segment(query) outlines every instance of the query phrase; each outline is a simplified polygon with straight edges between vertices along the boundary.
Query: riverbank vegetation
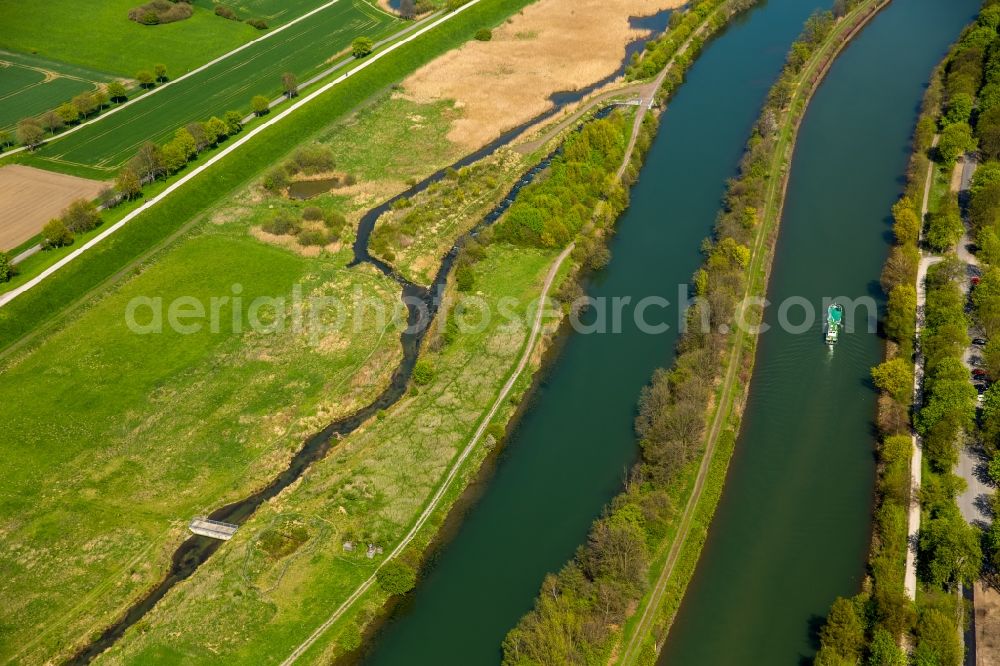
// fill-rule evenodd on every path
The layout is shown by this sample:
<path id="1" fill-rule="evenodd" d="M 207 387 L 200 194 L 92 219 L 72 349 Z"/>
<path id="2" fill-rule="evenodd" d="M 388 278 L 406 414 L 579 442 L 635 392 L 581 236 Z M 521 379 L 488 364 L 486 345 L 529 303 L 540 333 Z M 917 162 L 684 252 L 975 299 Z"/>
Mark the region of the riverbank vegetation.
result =
<path id="1" fill-rule="evenodd" d="M 746 355 L 726 361 L 732 350 L 745 345 L 731 323 L 746 292 L 762 290 L 778 214 L 769 184 L 785 161 L 804 102 L 792 94 L 803 80 L 826 64 L 834 28 L 838 37 L 849 33 L 853 24 L 838 24 L 830 13 L 812 16 L 762 114 L 741 164 L 740 176 L 731 184 L 712 239 L 705 243 L 706 261 L 693 280 L 698 300 L 687 314 L 689 325 L 681 339 L 673 369 L 658 371 L 641 397 L 636 429 L 643 457 L 631 472 L 625 491 L 614 499 L 593 526 L 587 543 L 559 573 L 548 576 L 534 607 L 508 635 L 504 643 L 504 664 L 559 663 L 596 663 L 610 659 L 632 662 L 635 652 L 620 653 L 623 625 L 636 632 L 635 613 L 642 611 L 668 557 L 705 454 L 710 411 L 731 398 L 720 387 L 737 379 L 745 387 L 752 363 L 752 339 Z M 683 594 L 719 496 L 738 427 L 738 415 L 726 419 L 708 461 L 703 494 L 692 519 L 690 544 L 685 540 L 677 577 L 665 599 L 657 599 L 653 624 L 644 626 L 639 661 L 651 662 Z M 743 313 L 746 321 L 756 321 L 760 312 Z"/>
<path id="2" fill-rule="evenodd" d="M 950 189 L 955 158 L 974 147 L 973 107 L 984 78 L 984 58 L 999 45 L 1000 4 L 987 0 L 976 22 L 967 28 L 932 76 L 917 123 L 904 195 L 893 207 L 895 243 L 885 263 L 881 283 L 888 300 L 883 329 L 887 338 L 884 362 L 873 369 L 873 378 L 880 391 L 877 420 L 880 436 L 875 522 L 869 565 L 869 584 L 853 600 L 838 599 L 821 635 L 822 649 L 815 663 L 832 664 L 850 656 L 868 654 L 870 663 L 902 663 L 901 643 L 913 644 L 916 662 L 958 666 L 964 651 L 958 633 L 967 612 L 956 588 L 978 578 L 982 556 L 978 530 L 966 523 L 954 501 L 966 483 L 953 472 L 966 437 L 975 431 L 976 395 L 963 360 L 969 341 L 963 284 L 967 267 L 953 252 L 965 231 L 956 194 Z M 946 256 L 928 268 L 920 347 L 924 367 L 923 404 L 911 405 L 918 276 L 921 235 L 931 249 Z M 907 540 L 907 512 L 911 502 L 921 504 L 921 527 L 918 546 L 918 597 L 915 605 L 903 594 Z M 922 436 L 923 462 L 920 497 L 910 497 L 911 409 L 914 429 Z M 920 219 L 925 187 L 929 195 L 927 220 Z M 853 622 L 866 629 L 854 634 L 844 629 Z M 931 142 L 938 131 L 941 139 L 935 148 Z"/>

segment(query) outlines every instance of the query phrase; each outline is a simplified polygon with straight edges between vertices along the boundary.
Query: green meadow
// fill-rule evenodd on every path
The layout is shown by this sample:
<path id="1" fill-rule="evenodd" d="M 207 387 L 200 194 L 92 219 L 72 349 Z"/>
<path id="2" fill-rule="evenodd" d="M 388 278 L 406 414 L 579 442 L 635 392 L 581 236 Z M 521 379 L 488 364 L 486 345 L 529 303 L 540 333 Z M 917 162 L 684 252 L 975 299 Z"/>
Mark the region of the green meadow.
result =
<path id="1" fill-rule="evenodd" d="M 109 75 L 91 70 L 24 54 L 0 51 L 0 130 L 10 131 L 21 118 L 37 115 L 54 108 L 82 92 L 95 89 L 97 85 L 112 80 Z"/>
<path id="2" fill-rule="evenodd" d="M 398 285 L 370 269 L 345 269 L 350 251 L 326 252 L 314 257 L 259 241 L 249 232 L 265 212 L 236 208 L 200 225 L 157 260 L 36 346 L 7 361 L 0 387 L 0 420 L 6 425 L 2 453 L 6 475 L 0 491 L 0 599 L 0 660 L 34 664 L 62 658 L 119 614 L 161 576 L 190 519 L 243 496 L 266 484 L 310 435 L 330 421 L 354 411 L 384 388 L 402 353 L 391 315 L 381 321 L 353 307 L 363 298 L 392 305 L 399 301 Z M 200 324 L 199 331 L 172 326 L 170 316 L 198 303 L 205 315 L 175 320 L 185 327 Z M 297 284 L 305 303 L 301 331 L 293 328 L 293 292 Z M 311 295 L 341 299 L 340 309 L 310 305 Z M 151 331 L 159 316 L 163 332 Z M 220 304 L 213 319 L 213 298 Z"/>

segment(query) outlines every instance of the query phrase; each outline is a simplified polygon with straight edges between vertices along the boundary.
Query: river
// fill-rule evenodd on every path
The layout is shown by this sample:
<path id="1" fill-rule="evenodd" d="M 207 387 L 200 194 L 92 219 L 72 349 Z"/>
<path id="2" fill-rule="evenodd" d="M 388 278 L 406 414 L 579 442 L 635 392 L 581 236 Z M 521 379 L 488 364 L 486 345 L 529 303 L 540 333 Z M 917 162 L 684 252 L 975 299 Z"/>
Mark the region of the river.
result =
<path id="1" fill-rule="evenodd" d="M 639 393 L 657 367 L 671 364 L 677 326 L 660 335 L 642 334 L 626 316 L 620 334 L 569 335 L 475 501 L 467 509 L 456 531 L 431 559 L 416 590 L 409 595 L 371 644 L 364 658 L 367 664 L 497 664 L 503 637 L 531 607 L 545 573 L 559 569 L 585 539 L 590 524 L 610 498 L 621 489 L 624 472 L 635 459 L 637 448 L 632 426 Z M 676 325 L 678 292 L 701 262 L 700 241 L 710 234 L 726 179 L 734 175 L 743 147 L 767 91 L 780 70 L 786 52 L 808 15 L 826 0 L 770 0 L 738 20 L 706 47 L 668 108 L 612 244 L 612 262 L 587 285 L 593 297 L 660 296 L 675 304 L 662 313 L 665 321 Z"/>
<path id="2" fill-rule="evenodd" d="M 836 595 L 851 596 L 859 590 L 869 546 L 874 465 L 874 393 L 869 381 L 869 368 L 880 360 L 882 342 L 861 321 L 856 332 L 844 335 L 832 355 L 821 343 L 821 321 L 817 321 L 806 335 L 797 335 L 774 328 L 761 336 L 748 407 L 720 505 L 693 581 L 660 658 L 660 665 L 808 663 L 816 648 L 815 633 Z M 883 301 L 877 280 L 891 240 L 889 211 L 901 191 L 918 107 L 930 72 L 978 8 L 979 0 L 894 0 L 836 61 L 806 114 L 797 145 L 768 298 L 776 304 L 792 296 L 806 297 L 818 311 L 822 297 L 869 297 Z M 777 308 L 769 308 L 764 321 L 775 327 Z"/>

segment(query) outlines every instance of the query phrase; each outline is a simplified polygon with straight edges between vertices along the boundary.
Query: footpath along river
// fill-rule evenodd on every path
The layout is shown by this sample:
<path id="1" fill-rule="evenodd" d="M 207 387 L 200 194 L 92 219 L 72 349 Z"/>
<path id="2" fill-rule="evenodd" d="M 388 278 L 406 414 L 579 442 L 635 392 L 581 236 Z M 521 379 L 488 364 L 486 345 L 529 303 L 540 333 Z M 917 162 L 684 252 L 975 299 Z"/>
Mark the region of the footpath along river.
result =
<path id="1" fill-rule="evenodd" d="M 588 284 L 588 293 L 596 298 L 661 296 L 673 304 L 665 310 L 650 308 L 647 321 L 663 320 L 672 328 L 659 336 L 639 332 L 627 307 L 620 334 L 570 334 L 476 499 L 467 510 L 454 534 L 436 553 L 417 586 L 367 649 L 366 664 L 498 664 L 502 639 L 532 605 L 545 573 L 558 570 L 585 539 L 590 523 L 622 485 L 624 472 L 638 454 L 632 427 L 639 391 L 650 379 L 655 368 L 671 364 L 676 336 L 678 285 L 685 285 L 702 260 L 699 243 L 710 233 L 727 178 L 733 176 L 744 145 L 769 87 L 780 71 L 787 50 L 812 10 L 826 6 L 826 0 L 770 0 L 744 15 L 706 47 L 668 107 L 612 246 L 612 262 Z"/>
<path id="2" fill-rule="evenodd" d="M 772 304 L 764 318 L 772 330 L 762 335 L 747 409 L 722 499 L 694 577 L 660 659 L 661 666 L 809 663 L 816 650 L 815 633 L 836 595 L 852 596 L 859 590 L 869 545 L 874 474 L 874 395 L 868 369 L 880 360 L 881 342 L 862 318 L 831 354 L 822 343 L 822 298 L 868 296 L 883 304 L 878 279 L 891 239 L 890 208 L 901 192 L 916 115 L 930 72 L 978 9 L 979 0 L 894 0 L 839 57 L 812 102 L 799 135 L 768 297 Z M 791 297 L 805 297 L 817 313 L 817 320 L 804 335 L 779 329 L 777 304 Z M 801 322 L 801 307 L 788 319 Z"/>

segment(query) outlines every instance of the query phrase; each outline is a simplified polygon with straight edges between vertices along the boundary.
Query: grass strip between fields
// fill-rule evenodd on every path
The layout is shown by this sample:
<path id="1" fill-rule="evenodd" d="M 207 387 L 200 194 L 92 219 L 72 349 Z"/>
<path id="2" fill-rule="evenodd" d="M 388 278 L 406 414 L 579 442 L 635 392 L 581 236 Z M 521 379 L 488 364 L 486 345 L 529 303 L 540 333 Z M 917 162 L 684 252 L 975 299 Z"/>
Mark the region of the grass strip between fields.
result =
<path id="1" fill-rule="evenodd" d="M 617 663 L 627 665 L 644 662 L 644 657 L 655 656 L 679 607 L 688 583 L 692 577 L 716 507 L 721 497 L 729 461 L 734 450 L 749 383 L 741 379 L 740 368 L 746 366 L 748 379 L 752 371 L 757 337 L 738 326 L 726 364 L 725 376 L 716 393 L 715 407 L 693 491 L 687 502 L 677 536 L 664 544 L 671 546 L 665 558 L 663 552 L 656 553 L 656 566 L 650 568 L 656 583 L 625 627 Z M 771 166 L 765 208 L 752 256 L 745 299 L 765 294 L 786 191 L 795 142 L 806 107 L 839 53 L 890 0 L 870 0 L 861 4 L 842 19 L 800 72 L 796 87 L 781 120 L 778 141 Z"/>

